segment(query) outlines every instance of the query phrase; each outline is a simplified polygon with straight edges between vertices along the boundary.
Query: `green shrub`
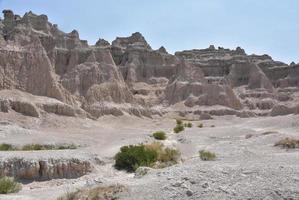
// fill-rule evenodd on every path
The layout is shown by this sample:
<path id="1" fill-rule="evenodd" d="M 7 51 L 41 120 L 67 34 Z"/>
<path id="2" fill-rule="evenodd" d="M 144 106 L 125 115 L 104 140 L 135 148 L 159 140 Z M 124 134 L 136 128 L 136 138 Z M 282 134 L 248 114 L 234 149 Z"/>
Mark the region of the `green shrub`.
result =
<path id="1" fill-rule="evenodd" d="M 180 156 L 180 152 L 177 149 L 165 148 L 163 144 L 158 142 L 155 142 L 150 144 L 145 144 L 125 146 L 121 148 L 119 153 L 116 154 L 115 159 L 115 168 L 121 170 L 123 169 L 129 172 L 134 172 L 138 168 L 142 166 L 152 167 L 157 168 L 161 168 L 176 164 Z"/>
<path id="2" fill-rule="evenodd" d="M 201 122 L 198 126 L 198 128 L 203 128 L 203 124 Z"/>
<path id="3" fill-rule="evenodd" d="M 168 137 L 166 137 L 166 133 L 162 131 L 158 131 L 154 133 L 153 132 L 153 137 L 158 140 L 164 140 Z"/>
<path id="4" fill-rule="evenodd" d="M 0 145 L 0 151 L 12 151 L 16 149 L 10 144 L 3 143 L 1 144 Z"/>
<path id="5" fill-rule="evenodd" d="M 216 156 L 216 154 L 209 151 L 202 150 L 200 151 L 199 152 L 201 160 L 206 161 L 208 161 L 215 160 Z"/>
<path id="6" fill-rule="evenodd" d="M 178 132 L 184 131 L 184 126 L 182 125 L 177 124 L 175 128 L 172 130 L 176 133 L 180 133 Z"/>
<path id="7" fill-rule="evenodd" d="M 119 153 L 116 154 L 115 159 L 115 167 L 118 169 L 123 169 L 129 172 L 131 172 L 135 171 L 138 167 L 143 166 L 152 166 L 157 160 L 158 155 L 156 151 L 147 148 L 142 144 L 138 145 L 135 145 L 125 146 L 121 148 Z"/>
<path id="8" fill-rule="evenodd" d="M 176 119 L 176 124 L 178 125 L 182 125 L 183 123 L 183 121 L 179 119 Z"/>
<path id="9" fill-rule="evenodd" d="M 192 128 L 191 127 L 193 126 L 191 122 L 187 122 L 189 123 L 184 123 L 184 127 Z"/>
<path id="10" fill-rule="evenodd" d="M 0 178 L 0 194 L 4 194 L 13 193 L 17 192 L 21 190 L 21 184 L 17 183 L 14 179 L 14 178 L 7 177 L 4 177 Z"/>

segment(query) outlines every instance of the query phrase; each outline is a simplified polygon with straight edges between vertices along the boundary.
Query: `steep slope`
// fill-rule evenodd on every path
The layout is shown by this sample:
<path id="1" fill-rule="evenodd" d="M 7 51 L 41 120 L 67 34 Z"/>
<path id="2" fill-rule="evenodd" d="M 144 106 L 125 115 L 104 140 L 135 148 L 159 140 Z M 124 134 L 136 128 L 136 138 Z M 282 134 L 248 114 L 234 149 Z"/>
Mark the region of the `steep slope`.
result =
<path id="1" fill-rule="evenodd" d="M 57 110 L 53 113 L 60 114 L 62 104 L 64 109 L 71 109 L 72 116 L 84 116 L 96 118 L 108 114 L 117 115 L 130 114 L 149 117 L 154 114 L 161 114 L 169 112 L 202 113 L 203 108 L 213 114 L 236 114 L 242 116 L 285 114 L 286 108 L 289 113 L 296 113 L 296 107 L 298 103 L 299 66 L 294 63 L 290 65 L 275 61 L 270 56 L 247 55 L 244 50 L 239 47 L 235 50 L 220 48 L 216 49 L 213 45 L 206 49 L 177 52 L 173 55 L 168 53 L 164 47 L 154 50 L 140 33 L 134 33 L 128 37 L 118 37 L 111 44 L 102 38 L 93 46 L 88 45 L 87 41 L 80 39 L 78 31 L 74 30 L 68 34 L 59 30 L 57 25 L 50 23 L 46 15 L 37 15 L 31 12 L 26 13 L 22 18 L 9 10 L 3 10 L 4 19 L 0 21 L 0 90 L 6 90 L 0 95 L 1 109 L 6 112 L 13 110 L 27 110 L 13 106 L 17 95 L 21 95 L 28 98 L 21 98 L 22 102 L 19 107 L 29 103 L 42 115 L 46 112 Z M 38 96 L 34 99 L 43 99 L 39 96 L 50 98 L 43 107 L 30 101 L 31 97 L 23 92 Z M 52 104 L 47 106 L 48 102 L 52 102 L 52 98 L 57 100 L 54 109 Z M 217 109 L 225 110 L 230 112 L 218 112 Z"/>

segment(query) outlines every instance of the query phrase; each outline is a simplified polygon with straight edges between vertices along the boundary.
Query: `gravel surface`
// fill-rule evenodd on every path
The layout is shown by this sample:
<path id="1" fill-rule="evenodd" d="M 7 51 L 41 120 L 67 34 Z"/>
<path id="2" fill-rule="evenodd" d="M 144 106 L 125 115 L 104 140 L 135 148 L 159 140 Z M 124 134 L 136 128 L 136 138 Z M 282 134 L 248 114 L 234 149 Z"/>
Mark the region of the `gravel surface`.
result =
<path id="1" fill-rule="evenodd" d="M 16 122 L 0 123 L 0 134 L 2 142 L 14 142 L 14 144 L 27 144 L 28 142 L 59 143 L 67 142 L 82 145 L 78 150 L 30 152 L 0 152 L 3 158 L 17 155 L 32 158 L 37 156 L 48 157 L 56 156 L 71 157 L 87 157 L 95 165 L 92 173 L 77 179 L 58 179 L 42 182 L 34 182 L 23 184 L 23 188 L 18 194 L 0 195 L 0 199 L 39 200 L 37 199 L 53 200 L 65 193 L 83 187 L 105 184 L 114 184 L 118 183 L 126 186 L 129 190 L 119 195 L 120 199 L 234 199 L 263 199 L 267 200 L 286 199 L 299 199 L 299 149 L 287 150 L 273 146 L 277 141 L 286 137 L 293 137 L 299 139 L 299 115 L 288 115 L 288 116 L 278 117 L 251 118 L 243 119 L 231 116 L 217 117 L 212 120 L 200 121 L 192 121 L 193 126 L 178 134 L 173 134 L 172 129 L 175 125 L 175 119 L 144 119 L 128 117 L 104 117 L 96 121 L 62 117 L 58 119 L 50 116 L 42 121 L 38 121 L 30 127 L 22 128 L 22 123 L 26 123 L 26 119 Z M 182 152 L 182 162 L 176 165 L 167 168 L 150 170 L 147 175 L 141 177 L 115 170 L 113 166 L 113 157 L 118 150 L 120 146 L 155 140 L 151 136 L 151 132 L 162 130 L 167 133 L 168 139 L 163 143 L 170 146 L 177 146 Z M 198 155 L 198 151 L 203 149 L 215 152 L 218 158 L 214 161 L 201 161 Z M 196 127 L 198 123 L 203 123 L 203 128 Z"/>

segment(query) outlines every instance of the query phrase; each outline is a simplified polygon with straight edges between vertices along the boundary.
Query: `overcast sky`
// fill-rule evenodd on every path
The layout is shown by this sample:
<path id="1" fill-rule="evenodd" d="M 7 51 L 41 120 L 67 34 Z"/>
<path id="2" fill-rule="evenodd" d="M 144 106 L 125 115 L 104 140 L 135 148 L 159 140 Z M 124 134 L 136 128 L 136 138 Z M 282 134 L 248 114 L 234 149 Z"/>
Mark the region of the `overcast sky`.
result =
<path id="1" fill-rule="evenodd" d="M 51 22 L 57 24 L 62 31 L 69 32 L 74 29 L 78 29 L 81 39 L 89 40 L 89 44 L 94 44 L 98 38 L 103 38 L 111 42 L 116 36 L 128 36 L 135 32 L 141 32 L 153 48 L 158 48 L 163 45 L 171 53 L 181 50 L 190 49 L 205 48 L 212 44 L 228 48 L 236 48 L 238 45 L 245 49 L 247 53 L 264 54 L 269 54 L 275 59 L 289 63 L 292 61 L 299 62 L 299 0 L 0 0 L 0 9 L 11 9 L 17 14 L 21 15 L 30 10 L 37 14 L 46 14 Z"/>

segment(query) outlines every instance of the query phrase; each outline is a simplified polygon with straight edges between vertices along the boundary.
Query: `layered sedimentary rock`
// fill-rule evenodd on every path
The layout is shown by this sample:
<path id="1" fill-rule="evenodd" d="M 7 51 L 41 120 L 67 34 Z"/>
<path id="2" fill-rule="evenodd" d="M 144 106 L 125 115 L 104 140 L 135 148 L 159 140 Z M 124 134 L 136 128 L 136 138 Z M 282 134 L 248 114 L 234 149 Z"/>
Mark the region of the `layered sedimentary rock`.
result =
<path id="1" fill-rule="evenodd" d="M 18 179 L 31 180 L 47 180 L 61 178 L 77 178 L 86 174 L 91 171 L 91 165 L 88 161 L 84 161 L 77 159 L 73 158 L 67 159 L 57 159 L 53 158 L 45 159 L 28 159 L 15 157 L 10 159 L 0 160 L 0 175 L 1 177 L 5 176 L 9 176 L 14 177 Z"/>
<path id="2" fill-rule="evenodd" d="M 0 21 L 0 90 L 5 91 L 0 93 L 0 111 L 5 112 L 15 111 L 33 117 L 41 117 L 45 113 L 52 113 L 60 115 L 91 117 L 95 118 L 107 114 L 118 115 L 130 114 L 149 117 L 154 114 L 162 114 L 172 111 L 193 110 L 193 113 L 199 113 L 201 106 L 211 107 L 210 114 L 228 113 L 227 110 L 240 116 L 272 115 L 292 113 L 296 113 L 295 109 L 298 104 L 299 90 L 299 65 L 294 63 L 290 65 L 281 62 L 275 61 L 268 55 L 247 55 L 243 49 L 239 47 L 234 50 L 220 48 L 216 49 L 212 44 L 208 49 L 180 51 L 170 55 L 164 47 L 154 50 L 140 33 L 134 33 L 128 37 L 117 37 L 111 44 L 103 39 L 99 39 L 94 46 L 88 45 L 87 41 L 80 39 L 78 31 L 74 30 L 69 33 L 62 32 L 57 25 L 49 22 L 46 15 L 37 15 L 31 12 L 26 13 L 22 18 L 9 10 L 3 10 L 4 19 Z M 281 111 L 279 104 L 290 108 L 290 112 Z M 14 91 L 13 99 L 6 91 Z M 222 106 L 220 110 L 215 110 L 213 106 Z M 41 102 L 41 97 L 50 99 Z"/>

